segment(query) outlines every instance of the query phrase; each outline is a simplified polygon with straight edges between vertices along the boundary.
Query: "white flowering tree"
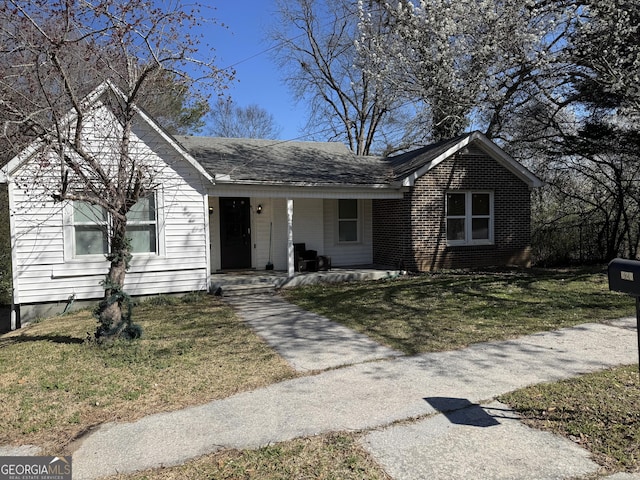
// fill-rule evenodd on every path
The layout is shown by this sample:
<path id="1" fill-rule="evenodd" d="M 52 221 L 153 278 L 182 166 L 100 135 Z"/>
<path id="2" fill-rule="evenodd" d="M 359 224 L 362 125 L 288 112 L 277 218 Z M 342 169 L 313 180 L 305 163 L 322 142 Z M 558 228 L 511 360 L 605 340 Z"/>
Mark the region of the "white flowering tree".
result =
<path id="1" fill-rule="evenodd" d="M 472 2 L 453 2 L 446 0 L 372 0 L 360 1 L 361 33 L 358 45 L 367 69 L 377 80 L 379 84 L 392 89 L 405 98 L 421 102 L 424 124 L 430 127 L 433 140 L 455 136 L 472 124 L 492 137 L 500 134 L 506 113 L 523 105 L 540 92 L 541 87 L 555 73 L 550 66 L 557 67 L 556 56 L 561 51 L 563 38 L 576 7 L 572 5 L 563 6 L 558 2 L 538 2 L 531 0 L 480 0 Z M 384 31 L 377 30 L 382 14 Z"/>
<path id="2" fill-rule="evenodd" d="M 580 229 L 589 228 L 595 241 L 596 260 L 609 260 L 619 255 L 636 258 L 640 248 L 640 229 L 636 220 L 640 212 L 640 7 L 636 1 L 624 0 L 606 2 L 587 0 L 582 4 L 580 20 L 568 38 L 567 58 L 572 67 L 570 101 L 565 108 L 573 108 L 582 112 L 573 128 L 566 128 L 559 124 L 555 151 L 557 172 L 569 173 L 574 181 L 570 183 L 560 181 L 561 176 L 556 174 L 551 184 L 569 201 L 567 211 L 577 217 Z"/>
<path id="3" fill-rule="evenodd" d="M 57 202 L 82 202 L 86 217 L 90 212 L 103 211 L 109 245 L 109 271 L 104 281 L 105 297 L 97 312 L 99 324 L 96 334 L 98 339 L 137 335 L 128 315 L 128 299 L 122 288 L 131 255 L 131 246 L 127 234 L 127 217 L 137 203 L 150 195 L 156 186 L 156 170 L 136 155 L 131 133 L 139 111 L 136 104 L 165 90 L 168 82 L 183 101 L 196 76 L 215 90 L 224 84 L 228 76 L 216 68 L 210 48 L 199 58 L 200 39 L 196 34 L 202 15 L 197 6 L 186 6 L 179 1 L 157 2 L 150 0 L 0 0 L 0 64 L 0 115 L 2 142 L 5 157 L 15 153 L 32 141 L 38 141 L 39 166 L 48 171 L 27 180 L 34 192 L 41 191 Z M 104 148 L 96 148 L 96 138 L 89 138 L 95 118 L 96 98 L 87 97 L 92 91 L 96 95 L 106 94 L 100 100 L 116 120 L 104 130 L 109 135 L 99 140 Z M 98 89 L 106 80 L 115 87 L 108 92 Z M 188 114 L 181 103 L 175 107 L 175 112 Z"/>
<path id="4" fill-rule="evenodd" d="M 585 0 L 582 7 L 582 19 L 570 37 L 570 50 L 571 58 L 577 67 L 575 77 L 577 90 L 590 93 L 578 99 L 584 103 L 598 104 L 602 107 L 616 110 L 616 113 L 637 119 L 640 117 L 640 5 L 635 0 L 618 0 L 614 2 L 603 2 L 592 0 Z"/>
<path id="5" fill-rule="evenodd" d="M 550 261 L 583 260 L 606 261 L 620 254 L 634 259 L 640 251 L 640 228 L 635 220 L 640 214 L 640 90 L 638 86 L 640 67 L 640 6 L 637 2 L 622 0 L 614 2 L 588 0 L 579 3 L 577 13 L 562 43 L 562 52 L 558 57 L 565 75 L 551 83 L 548 94 L 525 106 L 511 124 L 513 134 L 511 150 L 521 158 L 538 158 L 537 163 L 532 166 L 548 185 L 534 195 L 534 245 L 539 247 L 541 258 Z"/>

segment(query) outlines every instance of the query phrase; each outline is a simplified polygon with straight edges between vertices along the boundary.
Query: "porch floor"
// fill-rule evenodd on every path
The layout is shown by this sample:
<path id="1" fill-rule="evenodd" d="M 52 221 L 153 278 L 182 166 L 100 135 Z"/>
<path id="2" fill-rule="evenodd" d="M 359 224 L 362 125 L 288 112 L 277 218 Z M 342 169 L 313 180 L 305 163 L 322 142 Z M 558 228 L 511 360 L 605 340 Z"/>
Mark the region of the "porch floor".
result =
<path id="1" fill-rule="evenodd" d="M 286 271 L 251 270 L 220 272 L 212 274 L 210 280 L 211 292 L 221 295 L 232 295 L 249 294 L 273 291 L 280 288 L 290 288 L 303 285 L 322 283 L 335 283 L 351 281 L 374 280 L 389 278 L 395 278 L 401 275 L 402 271 L 371 265 L 333 268 L 327 271 L 311 272 L 296 272 L 293 277 L 289 277 Z"/>

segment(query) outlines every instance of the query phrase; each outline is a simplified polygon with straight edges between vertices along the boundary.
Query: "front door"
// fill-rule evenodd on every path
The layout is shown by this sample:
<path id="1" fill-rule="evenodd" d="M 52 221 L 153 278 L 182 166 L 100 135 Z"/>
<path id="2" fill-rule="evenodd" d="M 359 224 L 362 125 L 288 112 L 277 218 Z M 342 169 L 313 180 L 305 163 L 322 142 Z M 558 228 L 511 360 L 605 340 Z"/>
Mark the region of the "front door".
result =
<path id="1" fill-rule="evenodd" d="M 220 205 L 221 269 L 242 269 L 251 267 L 251 246 L 250 203 L 249 198 L 219 198 Z"/>

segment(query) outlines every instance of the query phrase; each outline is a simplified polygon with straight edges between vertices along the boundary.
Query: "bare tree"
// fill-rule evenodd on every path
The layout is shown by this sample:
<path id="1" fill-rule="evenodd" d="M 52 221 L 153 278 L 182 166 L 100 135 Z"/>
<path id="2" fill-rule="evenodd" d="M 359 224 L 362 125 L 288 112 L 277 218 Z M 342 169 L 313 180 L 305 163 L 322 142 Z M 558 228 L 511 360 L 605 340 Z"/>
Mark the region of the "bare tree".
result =
<path id="1" fill-rule="evenodd" d="M 57 202 L 83 202 L 90 212 L 103 211 L 106 219 L 110 252 L 107 256 L 110 266 L 104 282 L 105 297 L 99 308 L 99 325 L 95 337 L 102 339 L 135 334 L 127 310 L 127 296 L 122 290 L 131 255 L 131 246 L 127 234 L 127 216 L 140 200 L 150 197 L 157 186 L 157 169 L 138 157 L 131 136 L 139 114 L 137 103 L 145 92 L 148 96 L 168 78 L 185 93 L 196 76 L 216 89 L 224 84 L 229 75 L 217 69 L 210 54 L 201 60 L 197 57 L 200 38 L 192 34 L 201 20 L 196 7 L 190 8 L 177 1 L 158 6 L 156 2 L 145 0 L 91 2 L 80 0 L 0 0 L 0 45 L 4 70 L 0 80 L 0 104 L 3 140 L 14 152 L 25 146 L 25 141 L 35 141 L 38 170 L 21 185 L 47 195 Z M 104 125 L 92 139 L 88 132 L 95 132 L 96 108 L 104 109 L 117 120 L 110 125 Z"/>
<path id="2" fill-rule="evenodd" d="M 275 139 L 280 135 L 281 129 L 276 123 L 273 115 L 257 105 L 253 104 L 243 107 L 234 104 L 230 98 L 225 99 L 220 98 L 209 114 L 209 132 L 211 135 L 230 138 L 252 138 Z"/>
<path id="3" fill-rule="evenodd" d="M 362 67 L 356 47 L 358 35 L 358 19 L 357 0 L 280 0 L 278 4 L 280 17 L 277 27 L 270 36 L 277 43 L 276 56 L 286 72 L 286 81 L 299 101 L 307 101 L 310 106 L 310 116 L 307 129 L 315 132 L 322 130 L 322 137 L 343 140 L 356 154 L 367 155 L 374 149 L 385 150 L 391 144 L 402 145 L 407 124 L 403 115 L 395 96 L 388 96 L 386 90 L 380 89 L 370 73 Z"/>

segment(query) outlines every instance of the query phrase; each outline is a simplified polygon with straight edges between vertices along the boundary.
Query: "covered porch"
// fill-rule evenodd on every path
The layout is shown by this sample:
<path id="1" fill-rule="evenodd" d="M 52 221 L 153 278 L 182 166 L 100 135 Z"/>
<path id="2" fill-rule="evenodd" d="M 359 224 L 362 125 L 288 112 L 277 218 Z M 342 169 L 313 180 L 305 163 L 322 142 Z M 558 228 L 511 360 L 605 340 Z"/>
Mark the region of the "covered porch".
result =
<path id="1" fill-rule="evenodd" d="M 395 198 L 400 194 L 383 189 L 370 191 L 366 189 L 337 190 L 300 188 L 293 192 L 286 189 L 268 189 L 258 192 L 238 187 L 232 188 L 218 185 L 216 195 L 210 194 L 207 198 L 209 241 L 210 270 L 212 274 L 233 270 L 279 271 L 288 278 L 293 278 L 300 270 L 297 248 L 314 252 L 315 258 L 323 257 L 334 269 L 373 264 L 373 200 L 380 198 Z M 321 269 L 321 262 L 317 261 L 314 268 Z"/>
<path id="2" fill-rule="evenodd" d="M 404 273 L 399 270 L 389 269 L 379 266 L 369 265 L 351 267 L 333 268 L 329 271 L 313 272 L 297 272 L 291 277 L 287 271 L 279 270 L 268 271 L 262 270 L 249 270 L 222 272 L 213 273 L 210 279 L 211 293 L 223 296 L 248 295 L 264 293 L 272 293 L 281 288 L 291 288 L 299 286 L 323 283 L 337 283 L 344 282 L 389 279 L 396 278 Z"/>

